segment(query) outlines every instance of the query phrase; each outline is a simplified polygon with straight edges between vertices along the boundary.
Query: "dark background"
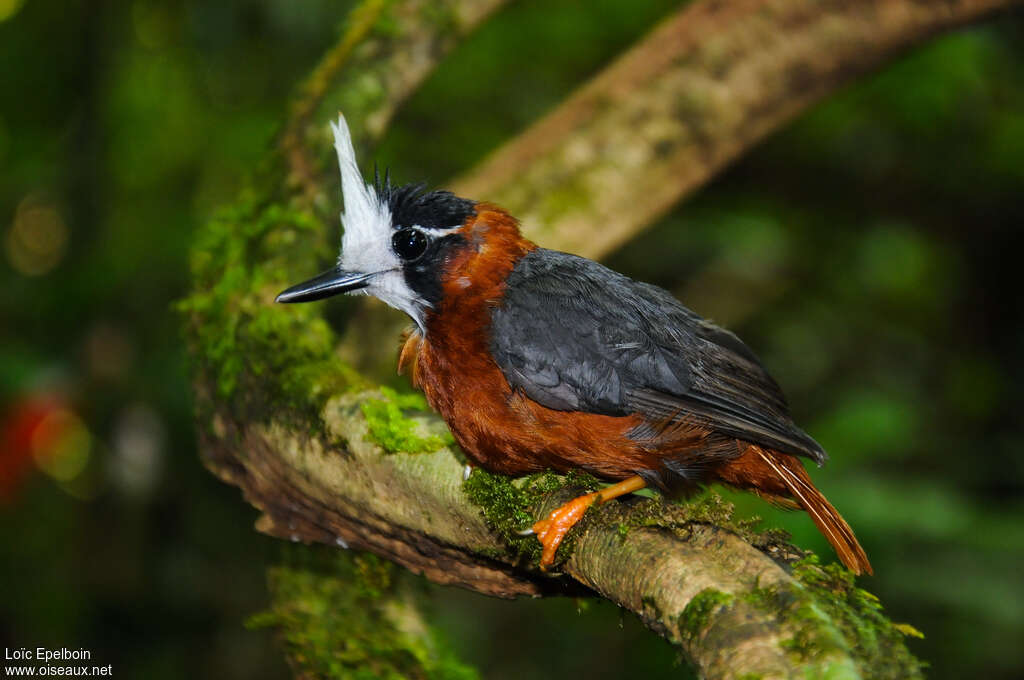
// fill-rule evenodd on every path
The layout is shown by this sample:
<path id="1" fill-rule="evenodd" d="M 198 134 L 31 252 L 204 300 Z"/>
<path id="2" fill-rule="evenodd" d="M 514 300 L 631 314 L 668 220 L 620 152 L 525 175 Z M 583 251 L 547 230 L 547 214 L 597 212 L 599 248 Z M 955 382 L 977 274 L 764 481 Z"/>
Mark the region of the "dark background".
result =
<path id="1" fill-rule="evenodd" d="M 265 569 L 285 548 L 251 529 L 256 513 L 201 467 L 196 450 L 187 364 L 173 302 L 188 290 L 186 256 L 192 232 L 217 206 L 231 201 L 271 142 L 292 91 L 336 37 L 349 4 L 307 0 L 172 1 L 0 0 L 0 617 L 0 646 L 84 647 L 121 677 L 283 678 L 289 674 L 267 633 L 246 631 L 243 620 L 266 606 Z M 788 393 L 797 420 L 831 452 L 833 460 L 813 477 L 857 530 L 879 574 L 861 582 L 881 597 L 890 616 L 920 628 L 927 638 L 909 643 L 939 678 L 1012 678 L 1024 675 L 1024 462 L 1020 413 L 1024 324 L 1020 286 L 1024 188 L 1024 18 L 1019 12 L 924 45 L 822 103 L 754 151 L 652 229 L 606 260 L 613 268 L 669 288 L 695 310 L 733 328 L 758 352 Z M 496 16 L 452 55 L 399 115 L 377 156 L 400 179 L 443 183 L 544 113 L 677 5 L 669 2 L 634 3 L 522 0 Z M 488 678 L 553 677 L 569 672 L 595 678 L 678 675 L 674 650 L 610 605 L 569 600 L 503 602 L 432 587 L 432 615 L 454 646 Z M 742 512 L 791 529 L 796 543 L 832 555 L 806 516 L 773 510 L 754 498 L 734 497 Z"/>

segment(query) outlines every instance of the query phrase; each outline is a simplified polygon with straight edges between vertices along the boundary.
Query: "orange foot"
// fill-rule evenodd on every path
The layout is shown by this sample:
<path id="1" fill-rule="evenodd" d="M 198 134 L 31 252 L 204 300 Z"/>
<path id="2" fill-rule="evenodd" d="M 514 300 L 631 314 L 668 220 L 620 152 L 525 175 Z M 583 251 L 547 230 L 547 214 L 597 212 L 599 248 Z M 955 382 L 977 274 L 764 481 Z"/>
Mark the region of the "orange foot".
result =
<path id="1" fill-rule="evenodd" d="M 545 569 L 553 563 L 557 549 L 568 532 L 583 516 L 586 511 L 594 502 L 598 500 L 599 492 L 595 492 L 577 498 L 561 506 L 550 513 L 546 519 L 538 521 L 533 525 L 532 529 L 542 544 L 543 549 L 540 564 L 541 570 Z"/>
<path id="2" fill-rule="evenodd" d="M 583 516 L 586 510 L 594 503 L 604 503 L 618 497 L 645 488 L 646 482 L 639 476 L 633 476 L 604 489 L 581 496 L 563 505 L 550 513 L 546 519 L 536 522 L 530 530 L 537 535 L 543 547 L 540 564 L 542 571 L 553 563 L 557 549 L 567 533 Z"/>

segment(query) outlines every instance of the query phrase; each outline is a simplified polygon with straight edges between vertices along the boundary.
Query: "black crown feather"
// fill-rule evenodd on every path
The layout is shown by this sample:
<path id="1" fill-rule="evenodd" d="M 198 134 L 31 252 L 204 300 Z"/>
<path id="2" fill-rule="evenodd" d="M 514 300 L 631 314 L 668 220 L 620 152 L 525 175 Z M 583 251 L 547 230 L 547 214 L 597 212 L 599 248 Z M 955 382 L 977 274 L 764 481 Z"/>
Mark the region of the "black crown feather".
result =
<path id="1" fill-rule="evenodd" d="M 393 187 L 390 180 L 390 171 L 386 169 L 383 180 L 375 166 L 374 185 L 378 197 L 387 204 L 392 217 L 392 224 L 394 228 L 417 226 L 428 228 L 448 228 L 460 225 L 474 212 L 476 202 L 461 198 L 448 191 L 426 191 L 426 183 L 411 183 Z"/>

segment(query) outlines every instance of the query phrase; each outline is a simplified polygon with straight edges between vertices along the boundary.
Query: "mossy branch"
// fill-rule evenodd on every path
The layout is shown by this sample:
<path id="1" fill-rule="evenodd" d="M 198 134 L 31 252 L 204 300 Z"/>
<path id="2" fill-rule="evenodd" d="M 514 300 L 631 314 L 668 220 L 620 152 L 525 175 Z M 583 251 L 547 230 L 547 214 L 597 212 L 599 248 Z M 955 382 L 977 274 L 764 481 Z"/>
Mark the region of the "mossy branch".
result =
<path id="1" fill-rule="evenodd" d="M 273 628 L 283 643 L 287 657 L 297 677 L 304 680 L 350 678 L 409 680 L 479 680 L 476 671 L 460 662 L 424 619 L 419 609 L 420 593 L 408 579 L 401 579 L 396 566 L 370 554 L 303 550 L 289 552 L 284 563 L 271 569 L 268 578 L 272 602 L 269 610 L 251 617 L 247 624 L 251 628 Z"/>
<path id="2" fill-rule="evenodd" d="M 595 509 L 584 519 L 560 553 L 556 575 L 537 570 L 537 541 L 514 533 L 535 517 L 594 483 L 591 478 L 542 475 L 515 481 L 478 470 L 464 484 L 462 462 L 449 447 L 417 453 L 389 452 L 376 442 L 381 428 L 413 429 L 423 441 L 445 430 L 432 415 L 417 413 L 401 424 L 368 422 L 363 405 L 395 397 L 371 390 L 331 398 L 324 407 L 319 432 L 273 420 L 241 422 L 226 409 L 216 414 L 201 439 L 205 462 L 220 478 L 242 488 L 247 500 L 263 512 L 257 526 L 263 532 L 288 540 L 344 546 L 376 553 L 434 581 L 501 597 L 592 591 L 635 613 L 646 625 L 680 647 L 706 678 L 729 678 L 749 674 L 765 678 L 788 677 L 798 672 L 823 677 L 907 678 L 919 675 L 919 665 L 903 645 L 903 630 L 883 617 L 876 599 L 854 586 L 853 578 L 839 566 L 824 567 L 773 533 L 759 534 L 731 519 L 729 510 L 714 495 L 696 504 L 676 505 L 654 498 L 636 498 Z"/>
<path id="3" fill-rule="evenodd" d="M 277 143 L 286 161 L 288 186 L 306 201 L 313 201 L 322 193 L 325 171 L 333 154 L 332 146 L 325 136 L 326 122 L 343 110 L 350 123 L 364 132 L 358 141 L 364 146 L 380 138 L 397 108 L 422 82 L 438 63 L 460 40 L 508 0 L 363 0 L 348 15 L 339 40 L 324 56 L 300 88 Z"/>

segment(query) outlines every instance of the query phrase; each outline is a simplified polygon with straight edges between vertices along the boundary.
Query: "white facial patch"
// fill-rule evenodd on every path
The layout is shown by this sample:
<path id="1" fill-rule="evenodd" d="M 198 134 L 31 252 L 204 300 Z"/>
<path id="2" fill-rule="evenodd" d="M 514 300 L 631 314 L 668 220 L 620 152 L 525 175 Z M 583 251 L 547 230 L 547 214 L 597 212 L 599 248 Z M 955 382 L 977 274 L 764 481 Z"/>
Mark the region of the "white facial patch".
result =
<path id="1" fill-rule="evenodd" d="M 357 164 L 350 133 L 344 116 L 340 114 L 337 123 L 331 123 L 342 181 L 344 210 L 340 215 L 343 227 L 342 247 L 337 265 L 349 273 L 374 273 L 368 285 L 357 292 L 374 296 L 391 306 L 407 313 L 422 330 L 424 326 L 424 313 L 431 305 L 421 298 L 407 285 L 402 270 L 402 263 L 392 248 L 392 218 L 388 205 L 378 197 L 373 186 L 364 181 Z"/>

